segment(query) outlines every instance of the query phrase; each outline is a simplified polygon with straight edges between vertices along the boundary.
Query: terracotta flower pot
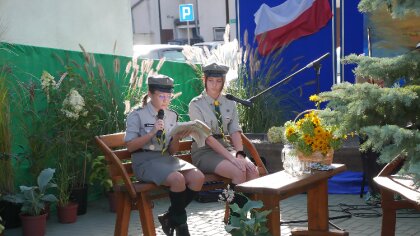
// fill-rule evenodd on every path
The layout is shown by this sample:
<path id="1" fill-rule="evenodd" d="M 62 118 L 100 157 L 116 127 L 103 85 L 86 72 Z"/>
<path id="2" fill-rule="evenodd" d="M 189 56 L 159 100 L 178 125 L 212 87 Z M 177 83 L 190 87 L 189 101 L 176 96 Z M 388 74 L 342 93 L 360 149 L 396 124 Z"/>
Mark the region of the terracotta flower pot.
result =
<path id="1" fill-rule="evenodd" d="M 57 211 L 58 219 L 60 223 L 72 223 L 76 222 L 77 218 L 78 204 L 76 203 L 72 203 L 72 202 L 65 206 L 63 206 L 57 205 Z"/>
<path id="2" fill-rule="evenodd" d="M 20 216 L 22 223 L 23 236 L 44 236 L 46 232 L 46 227 L 47 215 L 46 213 L 38 216 L 36 216 L 20 215 Z"/>

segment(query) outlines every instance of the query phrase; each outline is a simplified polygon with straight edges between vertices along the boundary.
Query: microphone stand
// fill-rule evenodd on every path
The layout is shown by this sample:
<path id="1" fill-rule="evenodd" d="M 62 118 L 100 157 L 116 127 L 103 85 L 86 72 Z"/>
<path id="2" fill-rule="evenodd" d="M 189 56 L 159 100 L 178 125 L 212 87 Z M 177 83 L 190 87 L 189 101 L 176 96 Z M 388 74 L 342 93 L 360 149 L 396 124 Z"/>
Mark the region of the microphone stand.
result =
<path id="1" fill-rule="evenodd" d="M 316 78 L 317 88 L 316 93 L 319 94 L 320 92 L 320 82 L 319 77 L 320 79 L 320 74 L 322 65 L 319 61 L 318 63 L 314 63 L 313 66 L 314 69 L 316 73 Z"/>
<path id="2" fill-rule="evenodd" d="M 304 67 L 302 68 L 290 75 L 273 85 L 266 89 L 256 95 L 255 95 L 248 99 L 248 100 L 252 102 L 258 97 L 267 92 L 271 90 L 282 83 L 285 82 L 290 79 L 294 76 L 300 73 L 306 69 L 306 67 Z"/>
<path id="3" fill-rule="evenodd" d="M 314 61 L 290 75 L 278 82 L 266 89 L 256 95 L 255 95 L 250 98 L 246 100 L 251 102 L 251 103 L 258 97 L 267 92 L 271 90 L 282 83 L 287 81 L 296 75 L 300 73 L 306 69 L 311 67 L 315 67 L 314 68 L 316 72 L 317 88 L 317 93 L 321 92 L 320 91 L 320 87 L 319 80 L 321 66 L 321 60 L 328 56 L 330 54 L 328 53 L 327 53 L 322 56 Z"/>

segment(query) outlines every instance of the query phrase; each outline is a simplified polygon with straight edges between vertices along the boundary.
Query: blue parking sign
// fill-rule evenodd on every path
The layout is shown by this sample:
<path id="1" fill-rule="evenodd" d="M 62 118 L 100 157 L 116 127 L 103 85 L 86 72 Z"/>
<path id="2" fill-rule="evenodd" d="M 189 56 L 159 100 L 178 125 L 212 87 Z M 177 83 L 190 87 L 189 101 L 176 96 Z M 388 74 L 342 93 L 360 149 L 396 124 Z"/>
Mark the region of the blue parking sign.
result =
<path id="1" fill-rule="evenodd" d="M 183 4 L 179 5 L 179 12 L 180 18 L 179 18 L 181 22 L 192 21 L 194 21 L 194 15 L 193 4 Z"/>

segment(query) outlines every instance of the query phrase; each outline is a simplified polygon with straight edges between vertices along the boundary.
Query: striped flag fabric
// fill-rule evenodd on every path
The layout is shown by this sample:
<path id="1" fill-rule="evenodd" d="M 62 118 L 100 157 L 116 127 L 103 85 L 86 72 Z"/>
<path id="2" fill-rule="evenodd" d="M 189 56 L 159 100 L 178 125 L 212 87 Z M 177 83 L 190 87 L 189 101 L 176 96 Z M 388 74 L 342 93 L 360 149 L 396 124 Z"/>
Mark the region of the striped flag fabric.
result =
<path id="1" fill-rule="evenodd" d="M 264 56 L 269 54 L 273 50 L 280 48 L 298 38 L 315 33 L 325 26 L 332 17 L 332 11 L 328 0 L 288 0 L 277 6 L 271 8 L 263 3 L 254 15 L 254 20 L 256 24 L 255 33 L 258 43 L 258 50 L 260 54 Z"/>

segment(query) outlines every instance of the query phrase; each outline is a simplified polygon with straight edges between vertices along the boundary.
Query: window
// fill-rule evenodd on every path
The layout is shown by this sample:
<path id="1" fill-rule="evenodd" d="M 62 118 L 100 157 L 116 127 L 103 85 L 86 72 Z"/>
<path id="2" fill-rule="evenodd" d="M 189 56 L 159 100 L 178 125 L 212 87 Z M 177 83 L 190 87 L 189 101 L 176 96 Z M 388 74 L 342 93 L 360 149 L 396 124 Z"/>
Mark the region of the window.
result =
<path id="1" fill-rule="evenodd" d="M 223 36 L 225 32 L 225 28 L 223 27 L 214 27 L 213 29 L 214 41 L 224 41 Z"/>

